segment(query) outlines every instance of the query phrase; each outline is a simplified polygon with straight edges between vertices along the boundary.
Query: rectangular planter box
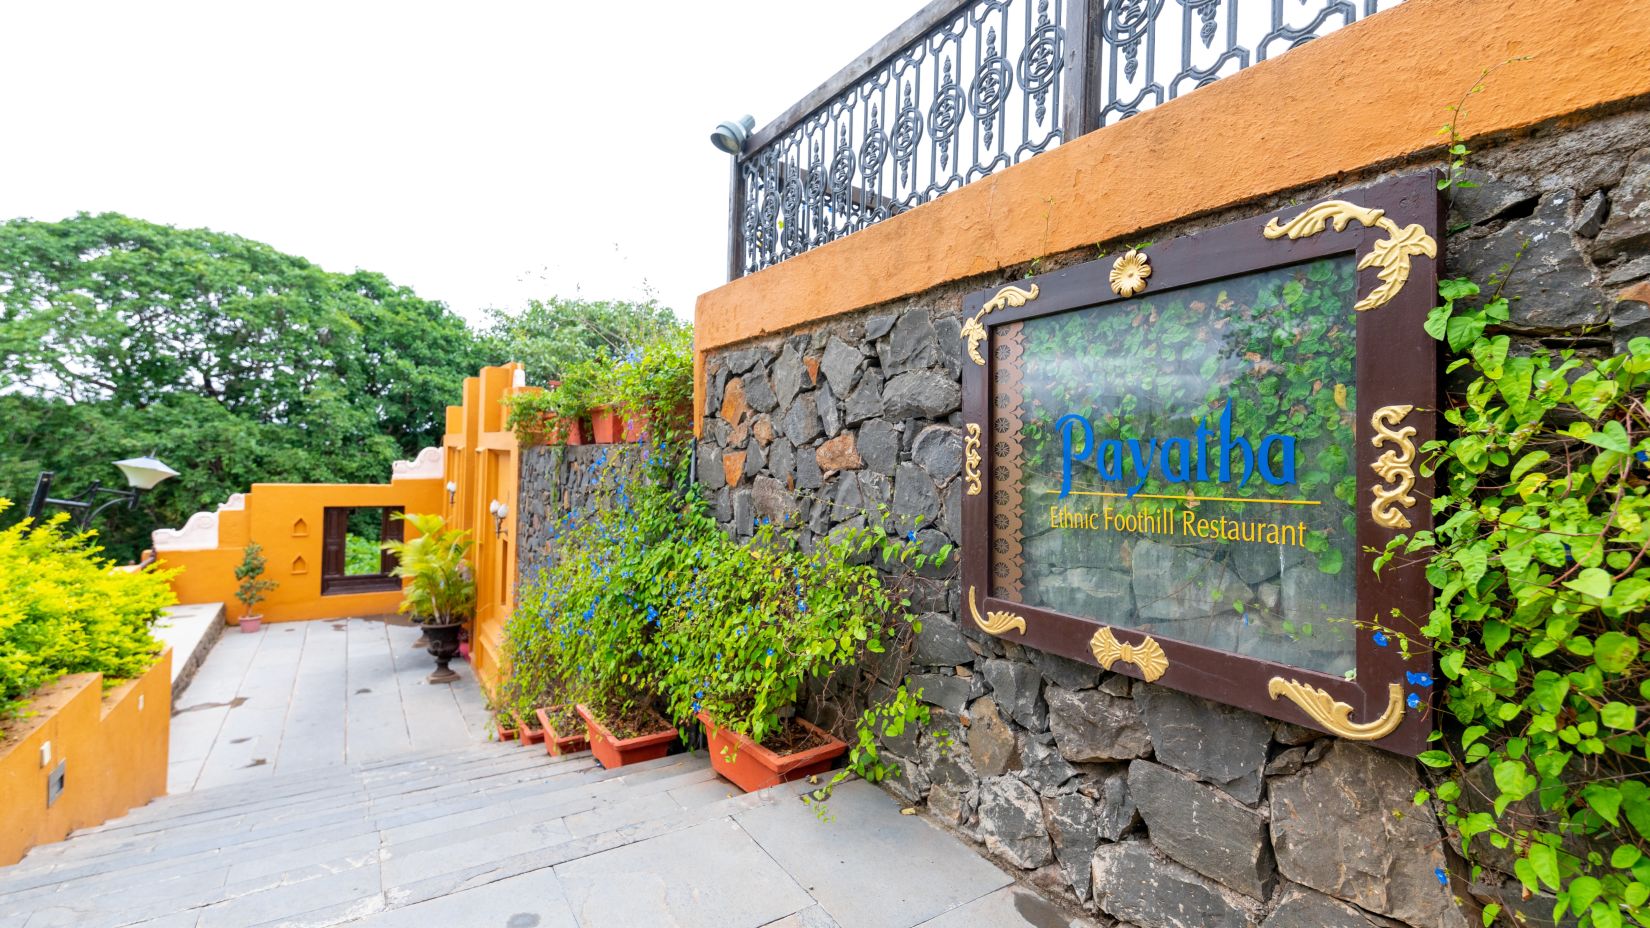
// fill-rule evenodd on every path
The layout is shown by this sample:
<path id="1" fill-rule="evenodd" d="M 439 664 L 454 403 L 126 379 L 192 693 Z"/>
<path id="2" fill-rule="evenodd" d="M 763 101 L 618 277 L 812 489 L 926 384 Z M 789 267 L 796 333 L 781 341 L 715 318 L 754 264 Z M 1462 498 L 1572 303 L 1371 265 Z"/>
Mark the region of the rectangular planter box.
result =
<path id="1" fill-rule="evenodd" d="M 778 755 L 744 736 L 721 728 L 704 711 L 697 714 L 706 731 L 708 742 L 707 749 L 714 770 L 746 792 L 750 792 L 824 772 L 830 769 L 835 759 L 845 753 L 847 745 L 803 719 L 796 719 L 797 723 L 828 740 L 828 744 L 787 755 Z"/>
<path id="2" fill-rule="evenodd" d="M 547 754 L 558 756 L 589 750 L 589 743 L 585 733 L 566 733 L 555 731 L 546 708 L 536 709 L 536 714 L 543 731 Z"/>
<path id="3" fill-rule="evenodd" d="M 519 733 L 518 729 L 514 728 L 506 728 L 501 721 L 495 718 L 495 731 L 499 742 L 513 741 L 517 740 Z"/>
<path id="4" fill-rule="evenodd" d="M 531 745 L 540 743 L 545 740 L 546 734 L 545 729 L 533 727 L 534 718 L 524 718 L 517 714 L 516 718 L 518 737 L 523 745 Z"/>
<path id="5" fill-rule="evenodd" d="M 574 708 L 587 724 L 590 751 L 604 768 L 611 769 L 643 761 L 665 757 L 678 734 L 673 727 L 664 731 L 622 740 L 617 739 L 597 720 L 586 706 L 579 704 Z"/>

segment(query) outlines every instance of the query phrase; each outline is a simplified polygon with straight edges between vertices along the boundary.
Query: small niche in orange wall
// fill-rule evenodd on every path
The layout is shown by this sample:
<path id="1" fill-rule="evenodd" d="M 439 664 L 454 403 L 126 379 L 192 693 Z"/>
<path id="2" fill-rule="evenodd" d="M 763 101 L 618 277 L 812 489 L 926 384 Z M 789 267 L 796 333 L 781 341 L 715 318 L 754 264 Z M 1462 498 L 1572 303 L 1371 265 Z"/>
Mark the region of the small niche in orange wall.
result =
<path id="1" fill-rule="evenodd" d="M 307 523 L 303 518 L 299 518 L 294 522 L 291 533 L 292 537 L 307 537 L 309 533 Z"/>
<path id="2" fill-rule="evenodd" d="M 307 563 L 303 556 L 299 555 L 294 558 L 291 566 L 290 573 L 296 575 L 307 574 Z"/>

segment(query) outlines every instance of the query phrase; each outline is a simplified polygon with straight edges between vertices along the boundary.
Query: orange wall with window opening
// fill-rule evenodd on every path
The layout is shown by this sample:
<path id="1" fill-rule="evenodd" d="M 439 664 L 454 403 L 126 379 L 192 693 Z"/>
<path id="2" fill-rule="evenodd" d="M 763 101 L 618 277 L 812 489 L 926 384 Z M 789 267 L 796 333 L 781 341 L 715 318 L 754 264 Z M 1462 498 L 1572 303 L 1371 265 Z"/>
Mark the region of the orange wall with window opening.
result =
<path id="1" fill-rule="evenodd" d="M 464 382 L 459 404 L 447 407 L 442 447 L 425 449 L 414 461 L 397 462 L 388 484 L 257 484 L 210 513 L 198 513 L 181 529 L 155 532 L 155 554 L 164 565 L 184 568 L 172 583 L 181 603 L 225 602 L 228 619 L 237 623 L 246 610 L 233 598 L 238 584 L 233 574 L 249 542 L 261 544 L 267 563 L 265 577 L 279 584 L 257 608 L 267 622 L 384 615 L 397 612 L 402 591 L 322 594 L 323 526 L 326 508 L 400 507 L 407 513 L 440 513 L 450 527 L 469 530 L 475 545 L 471 555 L 477 583 L 477 607 L 471 627 L 471 660 L 484 687 L 491 691 L 501 672 L 504 632 L 514 600 L 518 449 L 514 434 L 506 428 L 502 399 L 526 389 L 520 363 L 485 368 Z M 507 507 L 502 523 L 489 511 L 495 501 Z M 403 523 L 407 538 L 417 534 Z"/>

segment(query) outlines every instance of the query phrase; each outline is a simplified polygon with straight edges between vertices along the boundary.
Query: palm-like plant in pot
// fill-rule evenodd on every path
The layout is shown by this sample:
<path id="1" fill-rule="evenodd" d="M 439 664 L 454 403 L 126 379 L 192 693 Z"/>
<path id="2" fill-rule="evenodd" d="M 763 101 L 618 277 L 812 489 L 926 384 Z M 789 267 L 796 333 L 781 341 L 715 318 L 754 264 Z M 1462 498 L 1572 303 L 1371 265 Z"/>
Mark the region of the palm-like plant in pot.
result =
<path id="1" fill-rule="evenodd" d="M 459 677 L 447 664 L 458 653 L 459 629 L 473 614 L 476 598 L 476 584 L 467 557 L 474 544 L 467 531 L 448 529 L 440 515 L 410 513 L 397 516 L 413 527 L 418 534 L 411 539 L 383 543 L 383 549 L 395 555 L 398 562 L 392 574 L 407 581 L 399 611 L 421 625 L 429 642 L 428 651 L 437 661 L 437 668 L 428 679 L 432 683 L 452 682 Z"/>

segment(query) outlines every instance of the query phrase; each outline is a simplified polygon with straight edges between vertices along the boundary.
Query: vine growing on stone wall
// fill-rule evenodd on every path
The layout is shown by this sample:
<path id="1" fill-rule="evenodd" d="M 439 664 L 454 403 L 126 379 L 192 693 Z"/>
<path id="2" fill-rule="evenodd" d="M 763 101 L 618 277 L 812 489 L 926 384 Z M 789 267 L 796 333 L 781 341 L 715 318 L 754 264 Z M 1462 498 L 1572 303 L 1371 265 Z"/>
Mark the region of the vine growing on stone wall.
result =
<path id="1" fill-rule="evenodd" d="M 1518 344 L 1497 327 L 1509 318 L 1508 267 L 1492 282 L 1446 279 L 1425 328 L 1457 355 L 1447 369 L 1467 381 L 1442 413 L 1453 434 L 1425 446 L 1426 467 L 1440 476 L 1433 530 L 1395 539 L 1378 561 L 1423 555 L 1429 582 L 1439 591 L 1424 633 L 1435 648 L 1444 682 L 1439 706 L 1446 723 L 1422 761 L 1442 773 L 1415 801 L 1432 804 L 1456 834 L 1477 883 L 1487 865 L 1512 870 L 1524 899 L 1550 892 L 1556 920 L 1572 919 L 1583 928 L 1650 924 L 1650 790 L 1646 730 L 1650 723 L 1650 666 L 1643 655 L 1650 636 L 1650 557 L 1650 339 L 1633 339 L 1624 353 L 1602 358 Z M 1450 166 L 1440 187 L 1458 186 L 1467 150 L 1460 137 L 1460 104 L 1448 125 Z M 1490 903 L 1482 913 L 1485 926 L 1497 920 L 1503 907 Z"/>

